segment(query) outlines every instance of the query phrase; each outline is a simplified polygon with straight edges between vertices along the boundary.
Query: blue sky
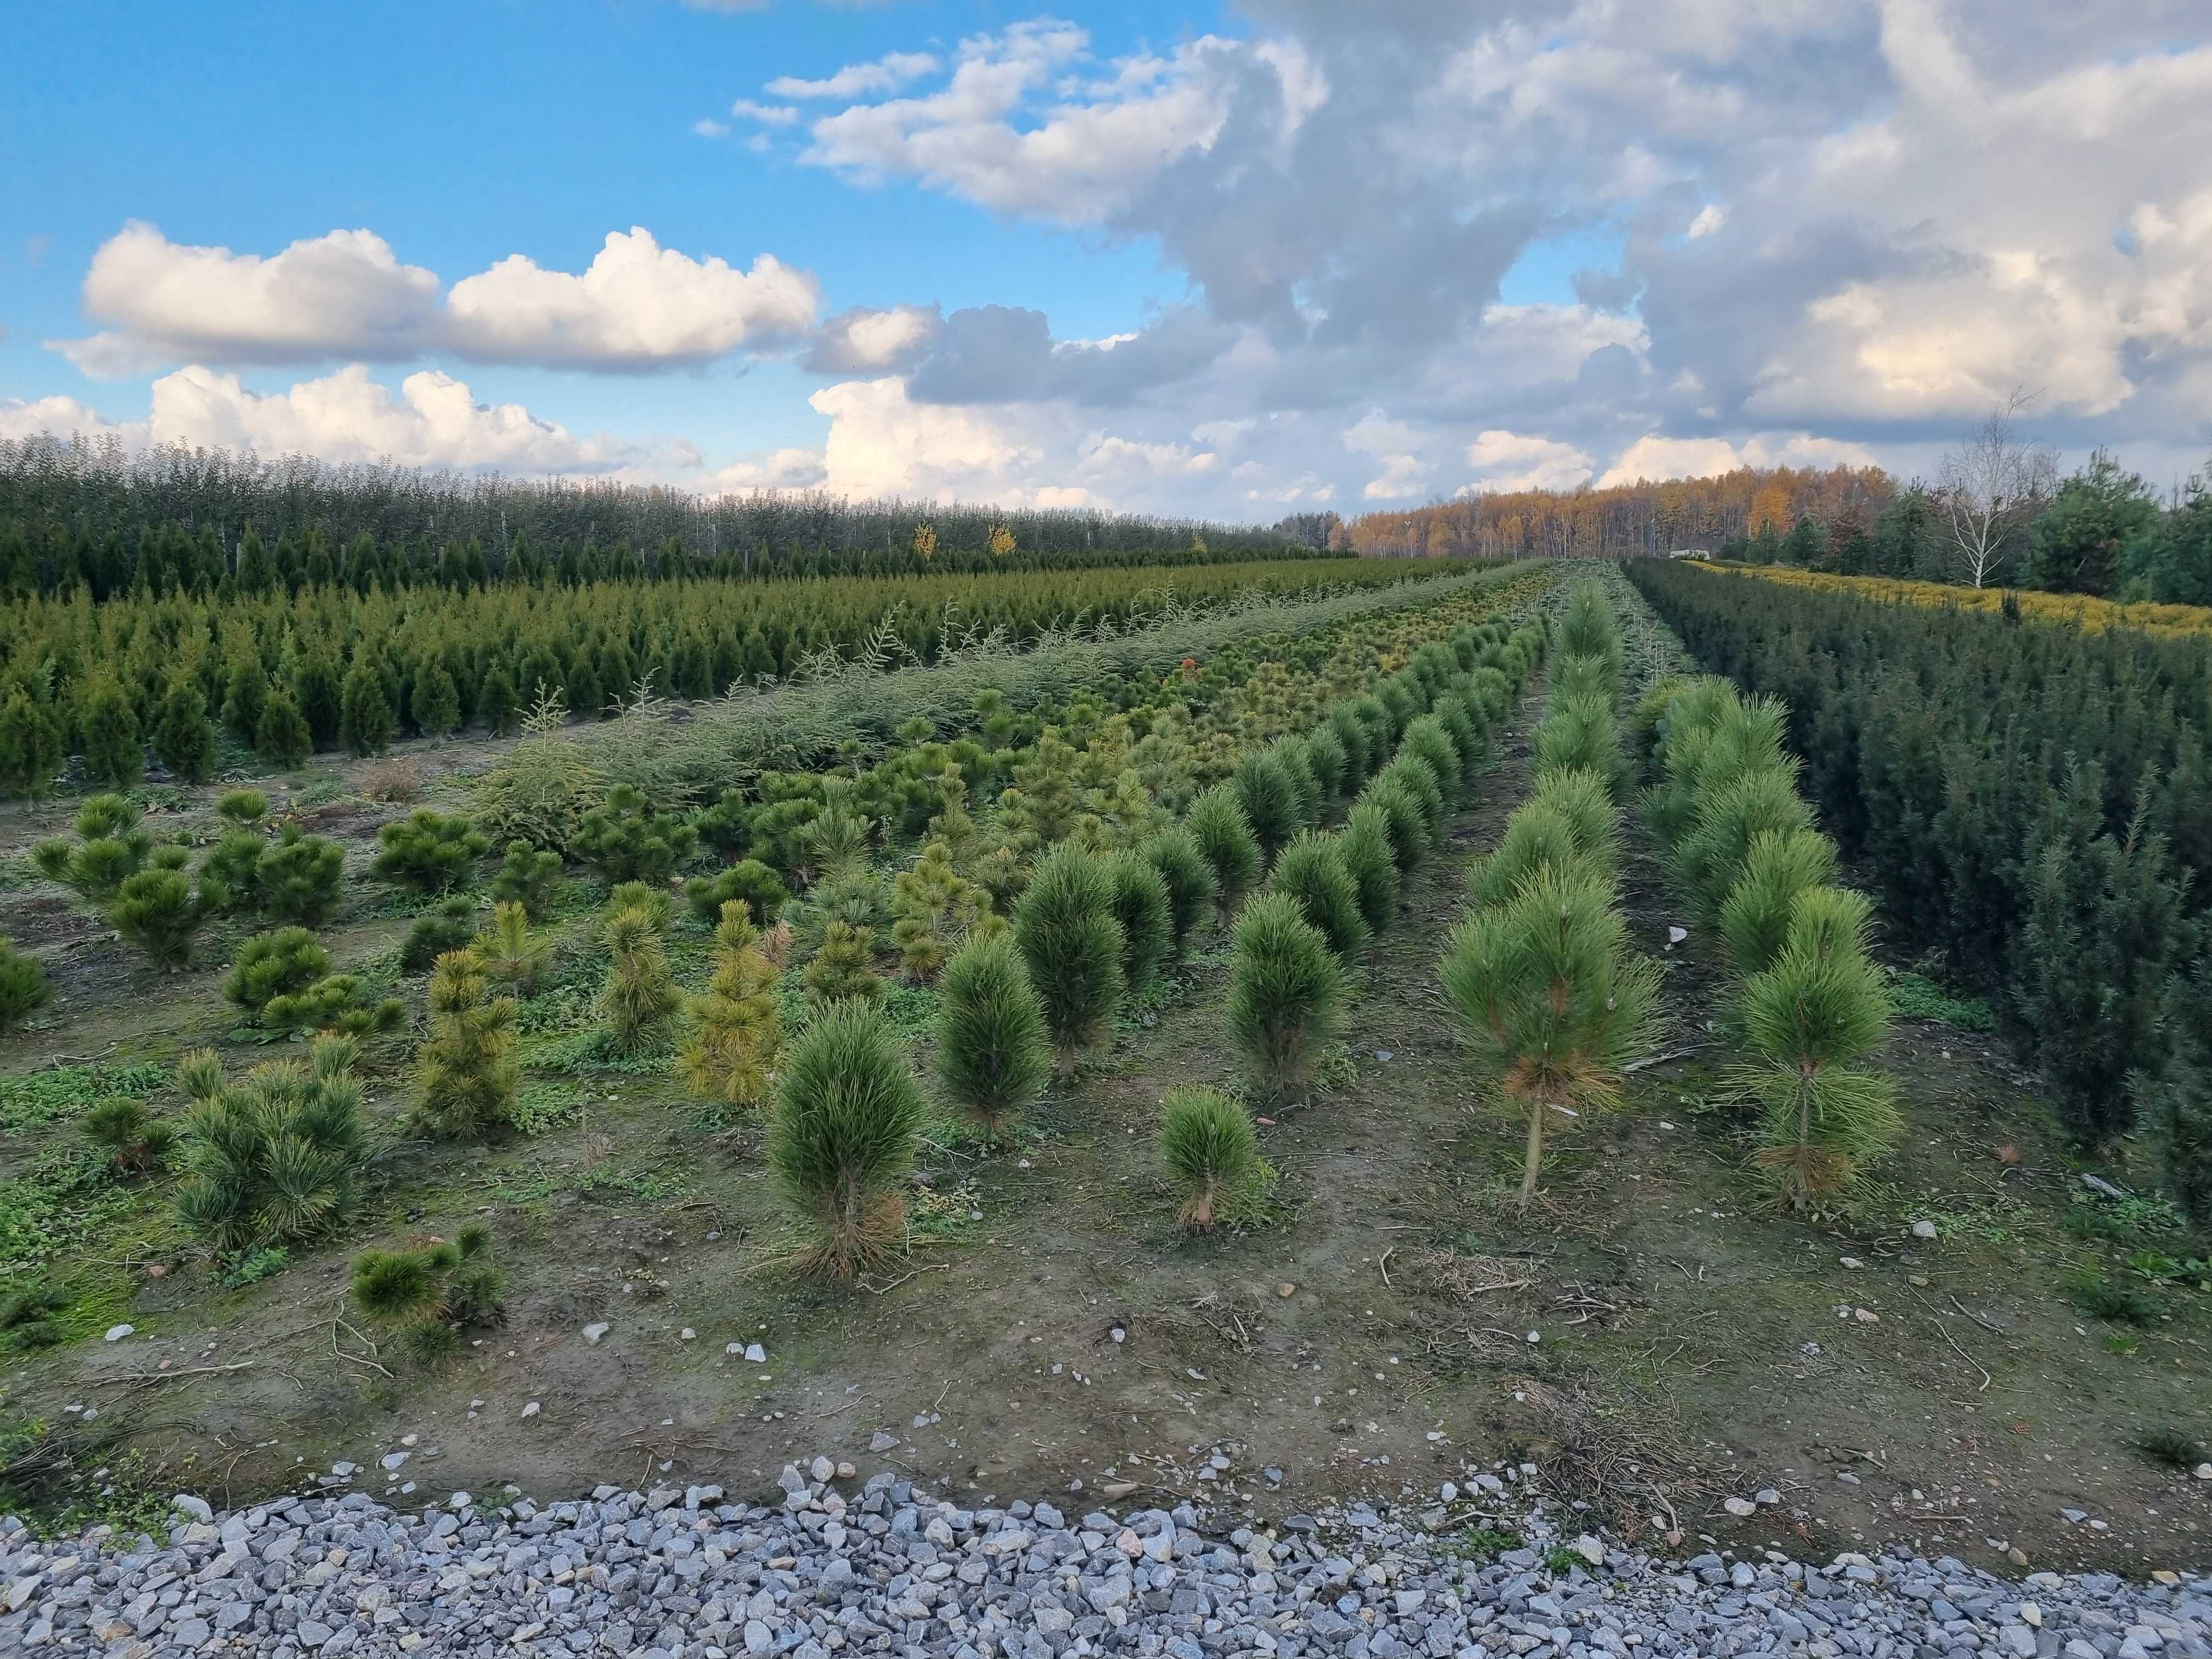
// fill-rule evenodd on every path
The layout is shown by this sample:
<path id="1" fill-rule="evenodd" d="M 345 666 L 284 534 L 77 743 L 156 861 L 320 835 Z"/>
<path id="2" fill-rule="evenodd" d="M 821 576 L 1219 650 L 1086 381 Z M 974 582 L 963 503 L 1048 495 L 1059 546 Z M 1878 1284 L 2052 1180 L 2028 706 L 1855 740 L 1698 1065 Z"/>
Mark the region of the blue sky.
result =
<path id="1" fill-rule="evenodd" d="M 2163 483 L 2212 447 L 2212 54 L 2203 15 L 2168 0 L 2094 29 L 2056 0 L 1390 0 L 1103 7 L 698 0 L 482 0 L 351 9 L 217 3 L 18 9 L 0 126 L 0 434 L 81 431 L 512 471 L 601 472 L 711 489 L 775 487 L 1103 504 L 1246 517 L 1403 505 L 1457 491 L 1838 460 L 1930 471 L 1946 442 L 2015 386 L 2035 390 L 2042 435 L 2070 454 L 2106 442 Z"/>

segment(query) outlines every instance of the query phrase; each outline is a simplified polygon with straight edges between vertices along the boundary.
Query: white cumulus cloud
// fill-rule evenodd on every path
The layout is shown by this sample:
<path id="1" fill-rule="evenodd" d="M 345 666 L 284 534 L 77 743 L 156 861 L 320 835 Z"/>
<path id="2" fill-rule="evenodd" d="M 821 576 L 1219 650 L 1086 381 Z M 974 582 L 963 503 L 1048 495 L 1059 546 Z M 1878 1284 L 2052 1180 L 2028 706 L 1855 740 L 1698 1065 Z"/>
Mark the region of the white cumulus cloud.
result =
<path id="1" fill-rule="evenodd" d="M 1570 489 L 1587 482 L 1592 475 L 1592 457 L 1575 445 L 1536 435 L 1519 434 L 1500 428 L 1481 431 L 1467 447 L 1466 460 L 1474 476 L 1461 494 Z"/>

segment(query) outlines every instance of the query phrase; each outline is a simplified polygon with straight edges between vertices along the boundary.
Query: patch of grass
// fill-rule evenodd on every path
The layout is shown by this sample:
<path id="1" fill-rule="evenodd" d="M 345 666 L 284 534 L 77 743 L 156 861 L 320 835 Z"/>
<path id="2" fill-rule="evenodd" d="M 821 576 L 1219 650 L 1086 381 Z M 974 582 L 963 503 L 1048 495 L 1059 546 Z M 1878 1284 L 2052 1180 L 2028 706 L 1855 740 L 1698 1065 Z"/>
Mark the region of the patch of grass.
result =
<path id="1" fill-rule="evenodd" d="M 1996 1030 L 1995 1015 L 1982 1000 L 1954 996 L 1935 981 L 1917 973 L 1896 973 L 1890 977 L 1889 990 L 1893 1008 L 1899 1017 L 1931 1020 L 1965 1032 L 1986 1033 Z"/>
<path id="2" fill-rule="evenodd" d="M 2063 1225 L 2068 1232 L 2081 1237 L 2097 1239 L 2140 1247 L 2183 1232 L 2187 1224 L 2176 1205 L 2163 1197 L 2130 1196 L 2116 1200 L 2085 1193 L 2073 1197 L 2064 1214 Z"/>
<path id="3" fill-rule="evenodd" d="M 1577 1568 L 1587 1568 L 1589 1564 L 1582 1553 L 1571 1545 L 1559 1544 L 1550 1547 L 1545 1553 L 1544 1564 L 1547 1571 L 1554 1575 L 1564 1577 Z"/>
<path id="4" fill-rule="evenodd" d="M 236 1259 L 221 1277 L 220 1282 L 226 1290 L 241 1288 L 280 1274 L 289 1264 L 289 1251 L 282 1245 L 271 1245 L 255 1249 Z"/>
<path id="5" fill-rule="evenodd" d="M 43 1539 L 73 1536 L 96 1526 L 110 1526 L 119 1537 L 132 1538 L 143 1534 L 162 1539 L 177 1518 L 168 1494 L 189 1488 L 191 1458 L 183 1471 L 150 1469 L 143 1454 L 134 1449 L 100 1462 L 114 1438 L 76 1428 L 57 1428 L 44 1419 L 24 1416 L 0 1426 L 0 1511 L 18 1515 Z"/>
<path id="6" fill-rule="evenodd" d="M 977 1218 L 981 1206 L 972 1187 L 964 1183 L 950 1189 L 921 1188 L 908 1199 L 908 1233 L 914 1243 L 960 1244 L 973 1242 L 985 1224 Z"/>
<path id="7" fill-rule="evenodd" d="M 88 1105 L 104 1097 L 118 1097 L 143 1099 L 167 1085 L 168 1073 L 157 1065 L 139 1063 L 62 1066 L 0 1079 L 0 1134 L 23 1134 L 81 1113 Z"/>
<path id="8" fill-rule="evenodd" d="M 2130 1285 L 2116 1285 L 2095 1274 L 2085 1273 L 2075 1279 L 2069 1290 L 2069 1298 L 2078 1310 L 2089 1317 L 2143 1327 L 2157 1320 L 2165 1310 L 2160 1301 Z"/>
<path id="9" fill-rule="evenodd" d="M 62 1146 L 41 1153 L 25 1175 L 0 1183 L 0 1275 L 15 1276 L 45 1266 L 60 1257 L 77 1251 L 137 1206 L 140 1191 L 115 1185 L 108 1157 L 89 1146 Z"/>
<path id="10" fill-rule="evenodd" d="M 520 1091 L 512 1121 L 516 1132 L 533 1139 L 577 1125 L 586 1105 L 583 1093 L 574 1085 L 556 1083 L 538 1083 Z"/>
<path id="11" fill-rule="evenodd" d="M 1443 1547 L 1447 1553 L 1474 1561 L 1486 1561 L 1504 1553 L 1523 1547 L 1523 1539 L 1515 1532 L 1483 1526 L 1475 1526 L 1466 1528 L 1444 1542 Z"/>
<path id="12" fill-rule="evenodd" d="M 626 1196 L 647 1201 L 659 1201 L 679 1194 L 684 1189 L 682 1182 L 655 1171 L 623 1170 L 604 1164 L 574 1170 L 540 1166 L 533 1172 L 511 1171 L 494 1181 L 492 1194 L 503 1202 L 520 1204 L 541 1202 L 562 1194 Z"/>
<path id="13" fill-rule="evenodd" d="M 2160 1425 L 2142 1431 L 2131 1441 L 2131 1449 L 2149 1462 L 2171 1469 L 2189 1469 L 2205 1459 L 2206 1450 L 2203 1442 L 2197 1437 L 2174 1425 Z"/>

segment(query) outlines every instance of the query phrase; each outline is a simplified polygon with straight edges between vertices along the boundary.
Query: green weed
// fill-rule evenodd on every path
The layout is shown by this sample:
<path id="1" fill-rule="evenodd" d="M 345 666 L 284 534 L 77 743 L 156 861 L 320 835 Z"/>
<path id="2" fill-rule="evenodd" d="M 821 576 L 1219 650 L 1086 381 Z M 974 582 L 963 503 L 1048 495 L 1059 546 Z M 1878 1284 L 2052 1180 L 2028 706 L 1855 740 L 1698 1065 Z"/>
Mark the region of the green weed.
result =
<path id="1" fill-rule="evenodd" d="M 1891 976 L 1888 988 L 1893 1006 L 1899 1017 L 1927 1019 L 1970 1033 L 1984 1033 L 1995 1030 L 1995 1014 L 1982 1000 L 1954 996 L 1932 980 L 1916 973 L 1896 973 Z"/>
<path id="2" fill-rule="evenodd" d="M 169 1080 L 163 1068 L 147 1063 L 63 1066 L 0 1079 L 0 1134 L 23 1134 L 79 1113 L 90 1103 L 104 1097 L 118 1097 L 143 1099 L 161 1088 Z"/>

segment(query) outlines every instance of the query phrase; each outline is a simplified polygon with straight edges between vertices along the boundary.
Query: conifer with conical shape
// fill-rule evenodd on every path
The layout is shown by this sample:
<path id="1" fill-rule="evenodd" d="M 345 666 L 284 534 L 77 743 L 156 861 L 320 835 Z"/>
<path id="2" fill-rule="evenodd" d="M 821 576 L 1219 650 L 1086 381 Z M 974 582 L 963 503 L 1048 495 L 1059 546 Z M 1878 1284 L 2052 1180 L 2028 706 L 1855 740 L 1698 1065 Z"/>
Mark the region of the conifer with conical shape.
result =
<path id="1" fill-rule="evenodd" d="M 1395 921 L 1401 890 L 1400 874 L 1393 849 L 1388 815 L 1382 805 L 1364 801 L 1352 808 L 1338 838 L 1339 854 L 1355 885 L 1360 913 L 1371 934 L 1387 930 Z"/>
<path id="2" fill-rule="evenodd" d="M 1851 1186 L 1868 1165 L 1887 1153 L 1902 1131 L 1891 1079 L 1859 1063 L 1886 1035 L 1889 1018 L 1888 994 L 1865 946 L 1872 907 L 1862 896 L 1826 885 L 1799 893 L 1784 949 L 1771 966 L 1742 981 L 1737 1018 L 1762 1063 L 1739 1070 L 1736 1080 L 1763 1108 L 1753 1163 L 1785 1206 L 1804 1208 Z"/>
<path id="3" fill-rule="evenodd" d="M 1153 978 L 1174 945 L 1172 902 L 1164 878 L 1149 860 L 1133 850 L 1111 854 L 1103 861 L 1110 894 L 1110 908 L 1122 933 L 1122 969 L 1126 988 L 1139 990 Z"/>
<path id="4" fill-rule="evenodd" d="M 938 1073 L 949 1097 L 989 1133 L 1002 1136 L 1011 1122 L 1042 1094 L 1051 1079 L 1054 1061 L 1043 1012 L 1018 946 L 1010 933 L 1000 931 L 969 940 L 948 963 L 939 984 Z"/>
<path id="5" fill-rule="evenodd" d="M 60 722 L 52 709 L 20 686 L 15 686 L 0 701 L 0 791 L 40 799 L 49 793 L 66 759 L 65 746 Z"/>
<path id="6" fill-rule="evenodd" d="M 690 1089 L 695 1096 L 749 1108 L 761 1103 L 774 1071 L 781 1037 L 781 1022 L 772 990 L 780 975 L 760 949 L 760 935 L 743 900 L 732 899 L 721 904 L 715 935 L 714 971 L 708 994 L 687 1002 L 688 1029 L 678 1049 Z"/>
<path id="7" fill-rule="evenodd" d="M 16 948 L 13 939 L 0 934 L 0 1035 L 15 1030 L 52 1001 L 52 987 L 35 959 Z"/>
<path id="8" fill-rule="evenodd" d="M 135 787 L 143 775 L 144 753 L 137 715 L 126 693 L 112 675 L 103 673 L 94 678 L 86 688 L 78 708 L 77 722 L 87 769 L 95 780 L 123 789 Z"/>
<path id="9" fill-rule="evenodd" d="M 513 1119 L 517 1098 L 517 1073 L 513 1054 L 516 1004 L 513 998 L 493 994 L 483 963 L 469 950 L 440 955 L 433 968 L 428 993 L 432 1030 L 416 1054 L 417 1118 L 435 1133 L 452 1138 L 476 1138 Z"/>
<path id="10" fill-rule="evenodd" d="M 1297 900 L 1285 893 L 1259 894 L 1245 904 L 1237 921 L 1225 1021 L 1231 1038 L 1263 1101 L 1280 1101 L 1306 1085 L 1322 1049 L 1337 1031 L 1342 990 L 1341 971 L 1324 935 L 1307 921 Z"/>
<path id="11" fill-rule="evenodd" d="M 490 980 L 526 997 L 534 993 L 553 957 L 553 940 L 532 933 L 526 911 L 520 902 L 510 900 L 495 902 L 490 927 L 478 933 L 471 947 Z"/>
<path id="12" fill-rule="evenodd" d="M 817 1012 L 842 1001 L 879 1002 L 883 994 L 883 981 L 873 970 L 874 941 L 872 931 L 838 916 L 827 921 L 822 944 L 800 975 L 810 1009 Z"/>
<path id="13" fill-rule="evenodd" d="M 1833 884 L 1837 872 L 1837 850 L 1826 836 L 1809 829 L 1760 832 L 1753 836 L 1738 878 L 1722 904 L 1719 918 L 1720 930 L 1735 973 L 1747 976 L 1771 968 L 1784 951 L 1799 897 L 1808 890 Z"/>
<path id="14" fill-rule="evenodd" d="M 495 902 L 519 902 L 529 921 L 542 921 L 557 902 L 562 887 L 562 860 L 559 853 L 534 848 L 528 841 L 518 838 L 508 841 L 502 861 L 494 873 L 488 890 Z"/>
<path id="15" fill-rule="evenodd" d="M 175 675 L 158 707 L 152 738 L 155 752 L 177 781 L 188 785 L 203 782 L 213 773 L 215 760 L 215 735 L 208 720 L 206 699 L 191 673 Z"/>
<path id="16" fill-rule="evenodd" d="M 681 1000 L 672 974 L 659 925 L 647 910 L 631 906 L 615 912 L 605 925 L 604 936 L 611 954 L 610 967 L 599 999 L 599 1010 L 610 1048 L 618 1054 L 633 1055 L 649 1051 L 663 1042 Z"/>
<path id="17" fill-rule="evenodd" d="M 1812 811 L 1796 793 L 1792 767 L 1762 767 L 1726 779 L 1705 791 L 1690 828 L 1673 849 L 1674 874 L 1687 899 L 1695 926 L 1714 927 L 1728 895 L 1740 879 L 1753 842 L 1762 834 L 1812 830 Z"/>
<path id="18" fill-rule="evenodd" d="M 380 755 L 389 748 L 397 724 L 381 675 L 364 653 L 346 673 L 340 696 L 339 739 L 356 758 Z"/>
<path id="19" fill-rule="evenodd" d="M 1410 723 L 1401 740 L 1399 754 L 1415 758 L 1425 765 L 1435 778 L 1446 805 L 1455 802 L 1462 788 L 1462 760 L 1443 723 L 1432 714 L 1424 715 Z"/>
<path id="20" fill-rule="evenodd" d="M 1264 854 L 1233 786 L 1224 784 L 1206 790 L 1193 804 L 1184 823 L 1215 874 L 1218 900 L 1225 913 L 1264 871 Z"/>
<path id="21" fill-rule="evenodd" d="M 1345 862 L 1339 837 L 1305 830 L 1291 841 L 1278 861 L 1272 880 L 1273 889 L 1296 900 L 1305 919 L 1321 933 L 1338 957 L 1349 959 L 1364 945 L 1370 933 L 1361 906 L 1358 885 Z"/>
<path id="22" fill-rule="evenodd" d="M 1073 842 L 1062 842 L 1039 862 L 1013 913 L 1014 929 L 1054 1039 L 1060 1070 L 1072 1072 L 1080 1050 L 1098 1042 L 1125 986 L 1122 930 L 1114 914 L 1114 890 L 1102 860 Z"/>
<path id="23" fill-rule="evenodd" d="M 1219 889 L 1218 879 L 1196 840 L 1186 826 L 1178 825 L 1155 834 L 1139 850 L 1161 875 L 1168 896 L 1173 951 L 1178 954 L 1216 901 Z"/>
<path id="24" fill-rule="evenodd" d="M 1546 1138 L 1555 1115 L 1565 1123 L 1611 1101 L 1618 1092 L 1622 1066 L 1646 1041 L 1656 999 L 1657 969 L 1629 951 L 1626 926 L 1609 882 L 1580 869 L 1541 866 L 1505 902 L 1475 908 L 1452 936 L 1441 966 L 1443 988 L 1465 1041 L 1526 1121 L 1526 1146 L 1520 1200 L 1524 1209 L 1537 1190 Z"/>
<path id="25" fill-rule="evenodd" d="M 927 1108 L 900 1047 L 878 1009 L 866 1003 L 844 1000 L 820 1012 L 786 1050 L 765 1150 L 769 1178 L 781 1201 L 812 1236 L 809 1263 L 848 1279 L 891 1256 L 906 1222 L 903 1183 L 913 1165 Z"/>
<path id="26" fill-rule="evenodd" d="M 1269 865 L 1305 821 L 1299 789 L 1279 752 L 1271 749 L 1245 755 L 1237 766 L 1231 786 L 1250 832 L 1258 842 L 1263 862 Z"/>
<path id="27" fill-rule="evenodd" d="M 256 753 L 271 766 L 289 771 L 303 764 L 313 753 L 313 734 L 290 694 L 280 688 L 271 690 L 263 702 L 252 736 Z"/>

